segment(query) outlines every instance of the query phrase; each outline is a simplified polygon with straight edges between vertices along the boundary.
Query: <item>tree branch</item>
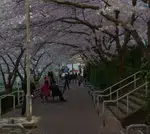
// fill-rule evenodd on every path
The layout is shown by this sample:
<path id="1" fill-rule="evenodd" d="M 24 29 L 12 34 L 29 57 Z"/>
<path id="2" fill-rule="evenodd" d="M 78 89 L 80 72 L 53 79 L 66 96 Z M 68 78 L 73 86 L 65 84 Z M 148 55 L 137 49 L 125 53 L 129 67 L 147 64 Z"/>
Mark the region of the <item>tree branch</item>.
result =
<path id="1" fill-rule="evenodd" d="M 7 87 L 7 85 L 4 72 L 3 71 L 1 64 L 0 65 L 0 69 L 2 76 L 5 87 L 6 89 Z"/>
<path id="2" fill-rule="evenodd" d="M 50 63 L 45 66 L 40 73 L 39 75 L 40 79 L 43 73 L 52 63 L 51 61 Z"/>
<path id="3" fill-rule="evenodd" d="M 73 7 L 84 9 L 89 9 L 98 10 L 101 9 L 97 6 L 92 5 L 88 4 L 83 4 L 75 2 L 66 1 L 58 0 L 42 0 L 45 2 L 53 2 L 57 4 L 71 6 L 75 6 Z"/>
<path id="4" fill-rule="evenodd" d="M 0 56 L 3 60 L 7 68 L 8 73 L 10 73 L 10 70 L 9 65 L 6 60 L 3 56 Z"/>
<path id="5" fill-rule="evenodd" d="M 16 79 L 17 72 L 20 61 L 24 53 L 25 49 L 22 49 L 21 47 L 21 51 L 15 63 L 15 67 L 14 67 L 12 75 L 13 77 L 12 81 L 12 85 L 13 85 Z"/>

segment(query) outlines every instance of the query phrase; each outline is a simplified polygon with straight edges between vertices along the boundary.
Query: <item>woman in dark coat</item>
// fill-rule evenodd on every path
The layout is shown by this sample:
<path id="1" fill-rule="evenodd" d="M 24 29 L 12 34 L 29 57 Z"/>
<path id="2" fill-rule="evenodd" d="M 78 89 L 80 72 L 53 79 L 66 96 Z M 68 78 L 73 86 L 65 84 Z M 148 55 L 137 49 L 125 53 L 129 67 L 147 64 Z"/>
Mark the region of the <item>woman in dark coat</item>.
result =
<path id="1" fill-rule="evenodd" d="M 59 89 L 59 88 L 55 81 L 52 83 L 52 93 L 53 101 L 55 96 L 59 96 L 60 101 L 66 101 L 63 97 L 63 96 L 60 90 Z"/>
<path id="2" fill-rule="evenodd" d="M 51 85 L 55 80 L 54 79 L 54 78 L 52 70 L 51 72 L 48 72 L 48 78 Z"/>

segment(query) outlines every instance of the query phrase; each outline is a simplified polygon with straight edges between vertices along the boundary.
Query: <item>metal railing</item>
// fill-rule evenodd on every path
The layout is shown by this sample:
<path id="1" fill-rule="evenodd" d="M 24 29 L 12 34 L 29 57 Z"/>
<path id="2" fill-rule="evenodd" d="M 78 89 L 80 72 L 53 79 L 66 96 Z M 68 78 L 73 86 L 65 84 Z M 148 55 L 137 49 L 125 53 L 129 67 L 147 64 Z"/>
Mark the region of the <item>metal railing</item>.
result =
<path id="1" fill-rule="evenodd" d="M 102 112 L 103 116 L 105 112 L 105 107 L 106 103 L 117 103 L 117 109 L 118 107 L 118 101 L 126 97 L 127 101 L 126 99 L 127 102 L 126 107 L 127 116 L 129 112 L 129 95 L 130 95 L 138 90 L 143 87 L 145 87 L 145 92 L 147 96 L 148 88 L 148 82 L 145 82 L 145 83 L 131 91 L 124 95 L 115 100 L 107 100 L 103 102 L 102 108 Z"/>
<path id="2" fill-rule="evenodd" d="M 91 94 L 95 94 L 93 95 L 97 94 L 101 94 L 107 91 L 109 91 L 110 94 L 112 92 L 112 88 L 120 84 L 133 77 L 134 79 L 135 81 L 136 79 L 138 74 L 142 73 L 140 72 L 142 71 L 139 71 L 133 74 L 118 82 L 103 90 L 97 91 L 98 90 L 92 91 L 91 90 Z M 134 88 L 136 88 L 136 84 L 137 86 L 136 81 L 134 83 Z"/>
<path id="3" fill-rule="evenodd" d="M 148 134 L 149 133 L 148 130 L 148 126 L 144 124 L 133 124 L 131 125 L 130 125 L 127 127 L 126 134 Z"/>
<path id="4" fill-rule="evenodd" d="M 0 134 L 32 134 L 31 131 L 27 131 L 21 124 L 4 124 L 0 126 Z"/>
<path id="5" fill-rule="evenodd" d="M 2 100 L 7 97 L 13 97 L 13 113 L 15 110 L 16 106 L 18 106 L 19 104 L 19 106 L 23 103 L 24 95 L 24 91 L 22 90 L 20 90 L 19 84 L 17 90 L 18 91 L 14 91 L 9 94 L 4 95 L 0 96 L 0 117 L 1 119 L 2 111 Z M 34 96 L 34 98 L 38 96 L 40 94 L 40 90 L 37 88 L 38 89 L 34 90 L 33 98 Z M 17 105 L 16 102 L 16 97 L 17 99 Z M 17 94 L 17 98 L 16 95 L 15 94 Z"/>
<path id="6" fill-rule="evenodd" d="M 33 97 L 36 98 L 39 94 L 40 96 L 40 89 L 38 88 L 34 90 Z"/>
<path id="7" fill-rule="evenodd" d="M 21 105 L 23 101 L 24 92 L 22 91 L 15 91 L 9 94 L 16 96 L 13 94 L 17 93 L 17 103 L 18 101 L 17 105 Z"/>
<path id="8" fill-rule="evenodd" d="M 117 100 L 120 96 L 119 95 L 119 91 L 125 88 L 126 87 L 127 87 L 132 84 L 138 81 L 140 78 L 138 78 L 132 81 L 117 89 L 112 92 L 111 92 L 108 94 L 105 95 L 101 94 L 103 95 L 98 95 L 94 94 L 94 98 L 95 104 L 96 102 L 98 106 L 99 105 L 100 99 L 103 97 L 109 97 L 109 100 L 112 100 L 112 95 L 115 94 L 116 94 L 116 98 Z"/>
<path id="9" fill-rule="evenodd" d="M 13 97 L 13 113 L 15 110 L 15 95 L 8 94 L 6 95 L 2 95 L 0 98 L 0 118 L 2 114 L 2 103 L 1 103 L 4 98 L 9 97 Z"/>
<path id="10" fill-rule="evenodd" d="M 15 112 L 16 105 L 18 105 L 21 105 L 23 101 L 24 92 L 19 90 L 21 89 L 18 87 L 17 91 L 12 92 L 9 94 L 7 94 L 0 96 L 0 118 L 2 114 L 2 100 L 7 97 L 13 97 L 13 112 Z M 14 99 L 16 98 L 15 94 L 17 94 L 17 102 L 19 103 L 16 104 L 16 100 Z"/>

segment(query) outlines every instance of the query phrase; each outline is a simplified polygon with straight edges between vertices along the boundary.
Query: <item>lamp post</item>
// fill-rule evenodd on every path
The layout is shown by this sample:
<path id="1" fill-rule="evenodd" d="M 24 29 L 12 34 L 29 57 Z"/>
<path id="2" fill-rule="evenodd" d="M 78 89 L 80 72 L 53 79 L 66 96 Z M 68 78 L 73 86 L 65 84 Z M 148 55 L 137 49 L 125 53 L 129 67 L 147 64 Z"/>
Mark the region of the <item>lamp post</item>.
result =
<path id="1" fill-rule="evenodd" d="M 26 113 L 27 121 L 30 121 L 32 118 L 32 106 L 30 90 L 30 4 L 29 0 L 26 0 L 26 67 L 27 83 L 27 87 L 26 102 Z"/>

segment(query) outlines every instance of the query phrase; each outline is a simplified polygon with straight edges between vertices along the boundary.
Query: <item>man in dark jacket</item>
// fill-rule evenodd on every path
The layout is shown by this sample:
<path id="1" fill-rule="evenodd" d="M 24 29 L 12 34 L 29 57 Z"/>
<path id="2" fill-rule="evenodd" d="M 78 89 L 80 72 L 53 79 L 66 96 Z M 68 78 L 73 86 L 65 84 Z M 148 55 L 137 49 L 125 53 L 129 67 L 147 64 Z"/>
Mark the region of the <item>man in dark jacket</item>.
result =
<path id="1" fill-rule="evenodd" d="M 22 86 L 24 93 L 24 98 L 23 102 L 21 115 L 24 116 L 26 112 L 26 98 L 27 90 L 27 86 L 26 82 L 23 82 Z M 32 96 L 33 94 L 33 92 L 35 88 L 35 86 L 33 82 L 31 82 L 30 85 L 30 90 Z"/>
<path id="2" fill-rule="evenodd" d="M 65 74 L 65 80 L 63 92 L 64 93 L 67 88 L 70 89 L 69 86 L 69 75 L 67 74 Z"/>

